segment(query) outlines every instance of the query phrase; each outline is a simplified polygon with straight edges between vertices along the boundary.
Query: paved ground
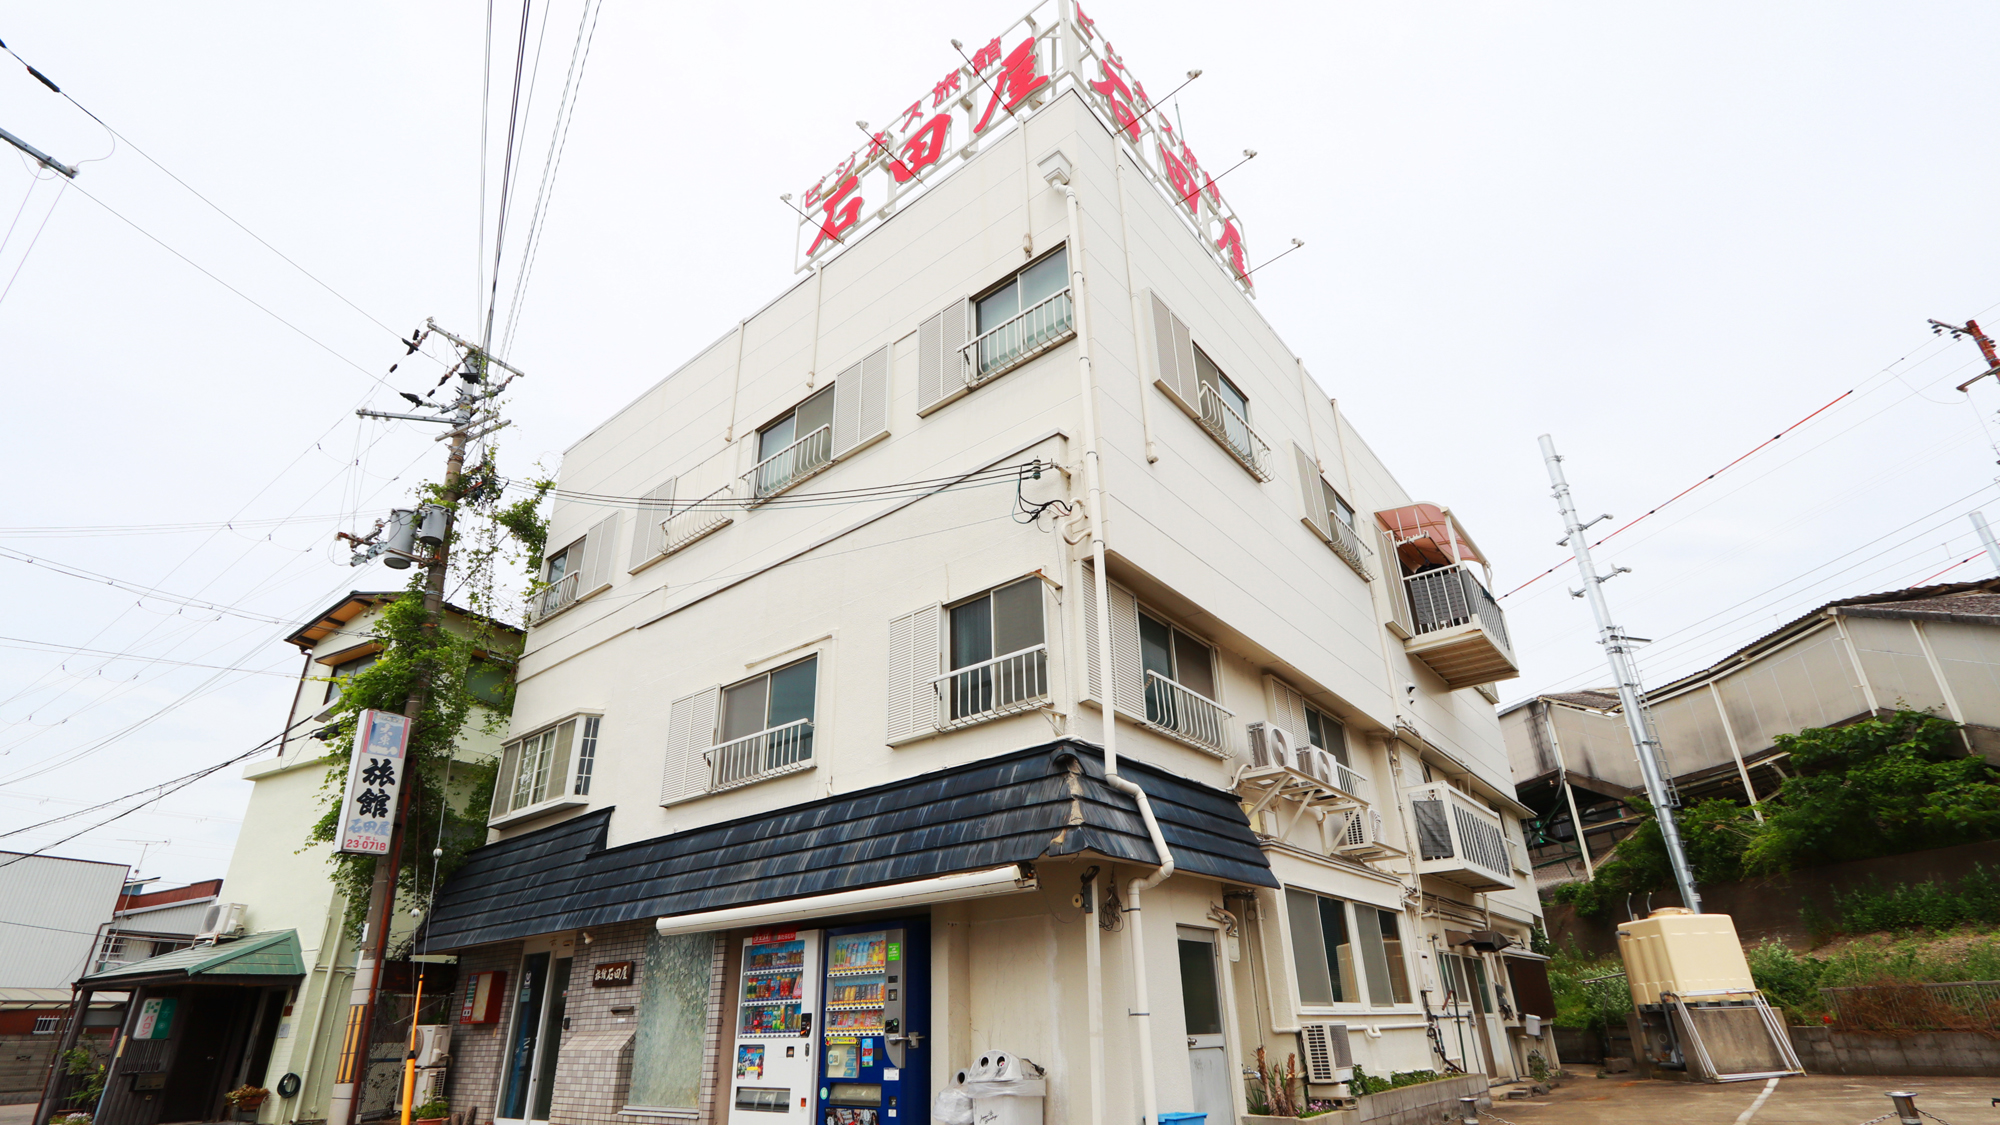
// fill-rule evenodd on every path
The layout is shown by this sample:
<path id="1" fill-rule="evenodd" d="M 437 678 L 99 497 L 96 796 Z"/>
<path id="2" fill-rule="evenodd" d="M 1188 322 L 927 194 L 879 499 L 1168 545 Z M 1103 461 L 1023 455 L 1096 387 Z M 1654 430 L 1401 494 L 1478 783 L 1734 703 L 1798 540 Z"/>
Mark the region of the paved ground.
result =
<path id="1" fill-rule="evenodd" d="M 34 1115 L 35 1104 L 31 1102 L 26 1104 L 10 1105 L 0 1105 L 0 1125 L 29 1125 Z"/>
<path id="2" fill-rule="evenodd" d="M 1544 1097 L 1521 1101 L 1496 1100 L 1491 1116 L 1520 1125 L 1621 1125 L 1626 1122 L 1678 1125 L 1856 1125 L 1893 1109 L 1884 1091 L 1907 1090 L 1918 1093 L 1917 1107 L 1951 1125 L 1990 1125 L 2000 1121 L 2000 1108 L 1990 1104 L 2000 1093 L 2000 1079 L 1886 1078 L 1813 1075 L 1781 1079 L 1763 1102 L 1767 1082 L 1755 1081 L 1715 1085 L 1659 1081 L 1582 1077 L 1563 1084 Z"/>

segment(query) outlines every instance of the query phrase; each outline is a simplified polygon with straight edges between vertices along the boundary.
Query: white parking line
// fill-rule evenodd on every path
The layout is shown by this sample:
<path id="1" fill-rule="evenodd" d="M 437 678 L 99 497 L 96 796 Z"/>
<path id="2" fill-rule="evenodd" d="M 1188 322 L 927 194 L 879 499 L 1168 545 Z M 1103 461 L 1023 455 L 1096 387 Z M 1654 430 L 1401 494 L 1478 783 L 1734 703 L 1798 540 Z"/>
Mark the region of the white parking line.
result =
<path id="1" fill-rule="evenodd" d="M 1771 1077 L 1767 1082 L 1764 1088 L 1748 1107 L 1742 1112 L 1736 1120 L 1735 1125 L 1747 1125 L 1777 1089 L 1780 1079 Z"/>

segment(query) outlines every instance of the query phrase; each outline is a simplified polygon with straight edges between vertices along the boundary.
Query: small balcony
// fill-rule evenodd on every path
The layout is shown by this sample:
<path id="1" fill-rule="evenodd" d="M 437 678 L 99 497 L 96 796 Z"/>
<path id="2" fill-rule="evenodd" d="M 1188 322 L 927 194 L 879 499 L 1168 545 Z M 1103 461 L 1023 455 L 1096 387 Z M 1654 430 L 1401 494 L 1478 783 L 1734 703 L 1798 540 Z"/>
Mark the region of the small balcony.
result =
<path id="1" fill-rule="evenodd" d="M 735 509 L 740 503 L 739 489 L 742 481 L 732 480 L 726 484 L 705 495 L 687 502 L 670 504 L 668 516 L 661 522 L 663 531 L 661 555 L 672 554 L 733 522 Z"/>
<path id="2" fill-rule="evenodd" d="M 1404 577 L 1403 592 L 1409 613 L 1405 651 L 1431 668 L 1450 688 L 1457 689 L 1511 679 L 1519 675 L 1500 606 L 1467 565 L 1459 563 Z"/>
<path id="3" fill-rule="evenodd" d="M 1201 424 L 1259 481 L 1267 482 L 1271 480 L 1269 445 L 1238 412 L 1222 399 L 1210 385 L 1203 383 L 1198 394 Z"/>
<path id="4" fill-rule="evenodd" d="M 1070 290 L 1064 289 L 979 336 L 965 347 L 965 380 L 968 389 L 979 385 L 1071 338 L 1074 334 L 1074 313 Z"/>
<path id="5" fill-rule="evenodd" d="M 533 612 L 534 620 L 540 621 L 574 604 L 579 596 L 581 571 L 567 574 L 545 589 L 534 599 Z"/>
<path id="6" fill-rule="evenodd" d="M 941 729 L 954 729 L 1044 706 L 1049 700 L 1048 650 L 1045 644 L 960 668 L 932 681 L 939 695 Z"/>
<path id="7" fill-rule="evenodd" d="M 1234 755 L 1231 735 L 1233 712 L 1217 703 L 1149 669 L 1146 673 L 1145 700 L 1147 726 L 1175 740 L 1220 758 L 1228 758 Z"/>
<path id="8" fill-rule="evenodd" d="M 832 460 L 831 424 L 819 427 L 766 458 L 741 478 L 753 505 L 765 501 L 792 487 L 829 466 Z"/>
<path id="9" fill-rule="evenodd" d="M 813 764 L 813 724 L 811 720 L 802 719 L 712 747 L 708 754 L 711 770 L 710 791 L 716 792 L 808 768 Z"/>
<path id="10" fill-rule="evenodd" d="M 1447 879 L 1475 891 L 1509 890 L 1515 886 L 1513 858 L 1504 824 L 1497 813 L 1441 781 L 1407 789 L 1415 823 L 1418 873 Z"/>

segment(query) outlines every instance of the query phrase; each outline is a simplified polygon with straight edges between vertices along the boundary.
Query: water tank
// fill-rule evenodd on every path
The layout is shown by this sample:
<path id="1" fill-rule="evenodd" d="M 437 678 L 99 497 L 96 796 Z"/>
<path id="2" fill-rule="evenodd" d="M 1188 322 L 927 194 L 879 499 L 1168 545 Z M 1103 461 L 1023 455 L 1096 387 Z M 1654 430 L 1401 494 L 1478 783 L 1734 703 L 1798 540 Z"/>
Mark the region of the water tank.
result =
<path id="1" fill-rule="evenodd" d="M 1663 991 L 1685 996 L 1695 993 L 1750 992 L 1756 988 L 1731 917 L 1725 914 L 1698 914 L 1676 906 L 1655 910 L 1647 918 L 1620 924 L 1617 928 L 1618 945 L 1635 1005 L 1659 1005 Z"/>

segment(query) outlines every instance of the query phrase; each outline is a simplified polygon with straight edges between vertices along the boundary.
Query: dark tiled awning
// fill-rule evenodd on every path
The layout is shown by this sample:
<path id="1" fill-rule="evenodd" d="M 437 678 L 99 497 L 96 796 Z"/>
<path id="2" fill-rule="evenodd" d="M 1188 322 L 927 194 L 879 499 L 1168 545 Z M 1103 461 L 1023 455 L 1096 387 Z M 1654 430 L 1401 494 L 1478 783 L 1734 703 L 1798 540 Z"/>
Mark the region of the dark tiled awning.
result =
<path id="1" fill-rule="evenodd" d="M 430 949 L 436 951 L 583 927 L 748 905 L 895 883 L 1088 852 L 1148 866 L 1158 862 L 1133 799 L 1104 783 L 1102 751 L 1084 742 L 1065 740 L 849 794 L 615 848 L 604 847 L 610 808 L 477 849 L 440 892 L 427 920 Z M 1277 887 L 1237 799 L 1224 792 L 1127 759 L 1120 772 L 1146 791 L 1180 872 L 1250 885 Z"/>

